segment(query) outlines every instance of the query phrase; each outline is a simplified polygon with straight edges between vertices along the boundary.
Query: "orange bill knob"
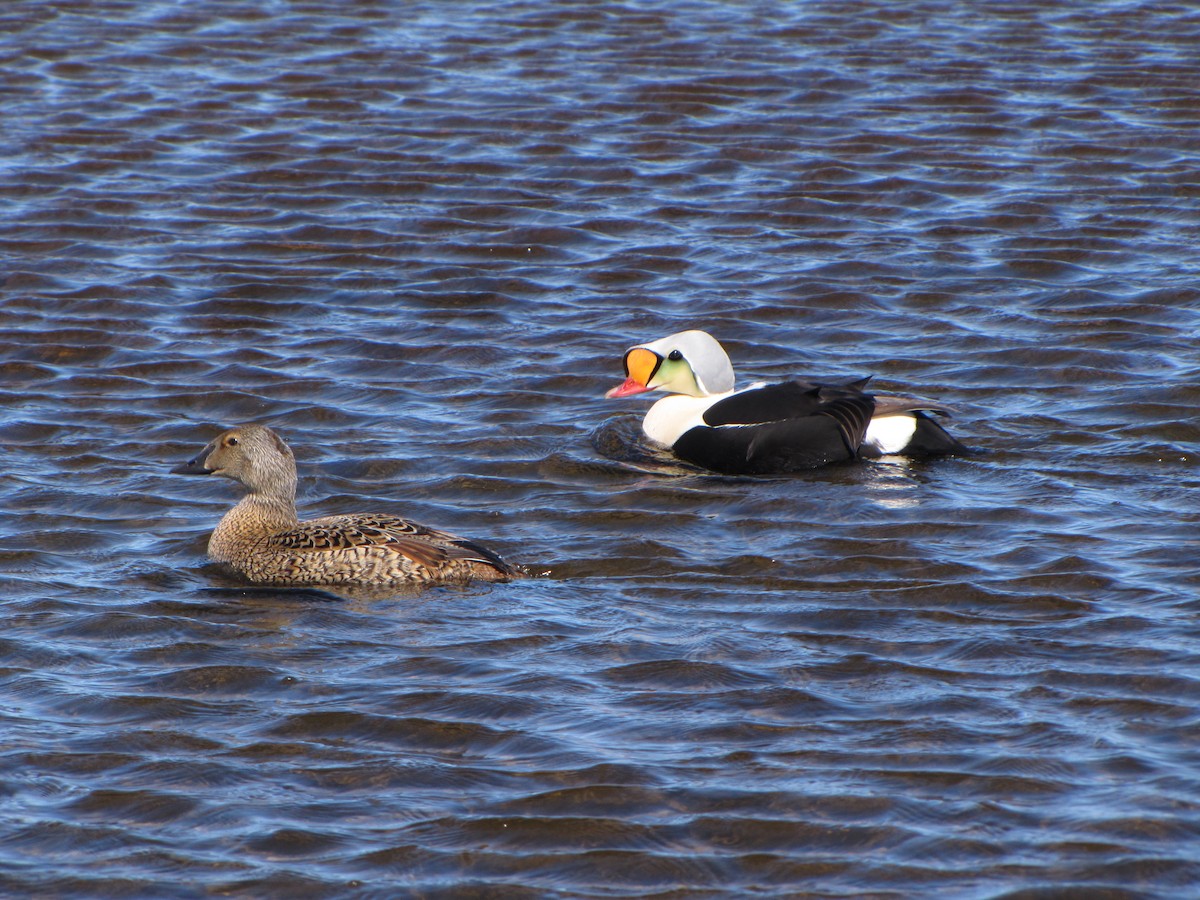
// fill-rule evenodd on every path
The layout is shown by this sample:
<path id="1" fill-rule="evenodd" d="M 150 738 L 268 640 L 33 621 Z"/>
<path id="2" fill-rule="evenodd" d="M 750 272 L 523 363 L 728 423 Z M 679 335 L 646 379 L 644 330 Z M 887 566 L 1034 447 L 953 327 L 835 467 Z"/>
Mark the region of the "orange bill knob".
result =
<path id="1" fill-rule="evenodd" d="M 628 377 L 622 384 L 610 390 L 605 394 L 606 398 L 613 398 L 629 396 L 650 390 L 648 384 L 661 363 L 663 358 L 643 347 L 636 347 L 629 350 L 625 355 L 623 362 Z"/>

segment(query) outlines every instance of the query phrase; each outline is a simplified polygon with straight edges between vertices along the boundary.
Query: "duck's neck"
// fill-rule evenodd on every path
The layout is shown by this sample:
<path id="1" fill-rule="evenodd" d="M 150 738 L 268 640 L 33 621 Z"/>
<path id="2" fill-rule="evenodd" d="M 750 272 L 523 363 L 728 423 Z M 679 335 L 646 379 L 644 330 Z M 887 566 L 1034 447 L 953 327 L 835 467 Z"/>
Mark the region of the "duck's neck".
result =
<path id="1" fill-rule="evenodd" d="M 255 493 L 247 495 L 224 516 L 211 536 L 208 547 L 208 553 L 213 560 L 229 562 L 238 547 L 244 547 L 250 542 L 293 528 L 298 522 L 294 501 Z"/>

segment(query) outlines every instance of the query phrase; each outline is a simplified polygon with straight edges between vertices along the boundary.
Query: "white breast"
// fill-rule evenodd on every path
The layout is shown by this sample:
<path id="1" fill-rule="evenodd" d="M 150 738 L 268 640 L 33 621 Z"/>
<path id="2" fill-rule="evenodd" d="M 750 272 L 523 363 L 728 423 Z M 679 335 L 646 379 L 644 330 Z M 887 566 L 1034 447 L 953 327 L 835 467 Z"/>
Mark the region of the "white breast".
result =
<path id="1" fill-rule="evenodd" d="M 661 445 L 671 447 L 679 437 L 692 428 L 704 424 L 702 417 L 705 410 L 716 402 L 728 396 L 731 392 L 707 397 L 694 397 L 683 395 L 670 395 L 656 402 L 647 413 L 643 421 L 643 430 L 649 439 Z"/>

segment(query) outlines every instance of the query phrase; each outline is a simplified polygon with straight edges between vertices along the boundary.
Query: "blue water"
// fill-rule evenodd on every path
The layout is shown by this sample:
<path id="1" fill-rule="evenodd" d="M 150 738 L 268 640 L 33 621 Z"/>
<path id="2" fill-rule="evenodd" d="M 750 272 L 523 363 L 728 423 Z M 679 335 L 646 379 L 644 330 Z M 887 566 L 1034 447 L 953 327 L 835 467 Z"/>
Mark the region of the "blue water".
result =
<path id="1" fill-rule="evenodd" d="M 1200 15 L 1181 5 L 1139 3 L 1010 7 L 934 3 L 371 4 L 74 2 L 16 4 L 0 13 L 5 125 L 0 143 L 0 433 L 6 478 L 0 508 L 0 794 L 0 887 L 11 896 L 695 897 L 1180 897 L 1200 879 L 1196 518 L 1199 300 L 1195 166 Z M 605 400 L 628 346 L 696 326 L 724 342 L 741 380 L 873 375 L 876 389 L 932 398 L 955 408 L 949 427 L 975 454 L 930 462 L 890 459 L 765 480 L 684 474 L 640 443 L 644 399 Z M 168 475 L 226 426 L 270 423 L 296 450 L 303 515 L 385 510 L 478 539 L 536 574 L 525 581 L 376 597 L 253 589 L 204 559 L 208 533 L 237 496 L 234 484 Z"/>

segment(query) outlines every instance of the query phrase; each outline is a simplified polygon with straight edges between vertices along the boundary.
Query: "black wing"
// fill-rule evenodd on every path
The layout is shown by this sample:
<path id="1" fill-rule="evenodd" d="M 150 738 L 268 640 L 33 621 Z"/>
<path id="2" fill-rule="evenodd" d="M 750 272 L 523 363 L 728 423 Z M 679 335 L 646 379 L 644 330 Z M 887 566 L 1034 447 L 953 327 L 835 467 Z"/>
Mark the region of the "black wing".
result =
<path id="1" fill-rule="evenodd" d="M 746 391 L 717 402 L 703 414 L 707 427 L 693 428 L 678 439 L 672 450 L 681 458 L 728 474 L 764 474 L 794 471 L 855 458 L 874 411 L 874 398 L 862 390 L 868 378 L 847 384 L 835 385 L 796 381 Z"/>
<path id="2" fill-rule="evenodd" d="M 834 386 L 804 381 L 793 381 L 759 387 L 739 392 L 715 403 L 704 412 L 703 419 L 709 426 L 736 425 L 754 425 L 803 417 L 816 412 L 839 391 L 851 394 L 861 394 L 861 388 L 866 384 L 866 379 L 843 386 Z"/>
<path id="3" fill-rule="evenodd" d="M 695 427 L 680 437 L 673 446 L 673 452 L 681 459 L 724 474 L 772 474 L 796 471 L 854 458 L 854 454 L 848 451 L 842 429 L 832 417 L 815 415 L 802 418 L 750 426 Z"/>

